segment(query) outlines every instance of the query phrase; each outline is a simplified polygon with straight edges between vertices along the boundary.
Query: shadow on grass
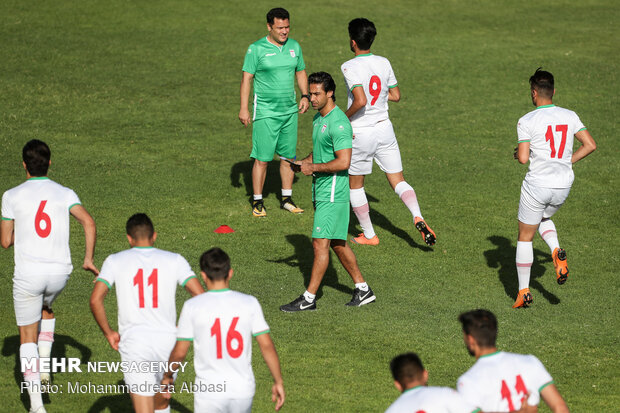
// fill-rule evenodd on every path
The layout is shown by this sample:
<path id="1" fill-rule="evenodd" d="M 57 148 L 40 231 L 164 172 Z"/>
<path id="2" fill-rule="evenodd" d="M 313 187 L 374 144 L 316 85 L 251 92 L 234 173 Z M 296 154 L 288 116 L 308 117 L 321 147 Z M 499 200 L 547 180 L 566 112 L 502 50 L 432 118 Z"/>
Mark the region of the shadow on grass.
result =
<path id="1" fill-rule="evenodd" d="M 275 263 L 283 263 L 291 267 L 298 267 L 304 279 L 304 286 L 307 287 L 310 281 L 312 267 L 314 259 L 314 253 L 311 238 L 305 235 L 299 234 L 288 234 L 285 239 L 295 248 L 295 253 L 288 257 L 280 259 L 267 261 Z M 352 294 L 354 290 L 350 287 L 339 283 L 337 273 L 334 267 L 334 261 L 339 265 L 341 264 L 333 251 L 330 251 L 330 261 L 320 287 L 317 293 L 317 299 L 321 298 L 323 294 L 323 287 L 327 286 L 348 294 Z"/>
<path id="2" fill-rule="evenodd" d="M 231 186 L 238 188 L 245 186 L 247 196 L 249 197 L 253 195 L 252 177 L 252 169 L 254 162 L 253 158 L 249 160 L 237 163 L 232 166 L 230 173 Z M 263 189 L 263 198 L 266 198 L 269 194 L 274 193 L 280 200 L 281 188 L 281 182 L 279 170 L 280 166 L 280 161 L 274 160 L 268 163 L 265 183 Z M 298 176 L 295 175 L 293 183 L 298 182 Z"/>
<path id="3" fill-rule="evenodd" d="M 129 393 L 121 393 L 123 394 L 101 396 L 87 411 L 87 413 L 117 412 L 122 413 L 131 413 L 134 411 Z M 177 401 L 173 399 L 170 400 L 170 406 L 172 410 L 183 413 L 191 413 L 192 411 Z M 125 384 L 123 380 L 119 380 L 117 383 L 118 386 L 122 386 Z"/>
<path id="4" fill-rule="evenodd" d="M 512 245 L 510 240 L 504 237 L 498 236 L 487 237 L 497 248 L 485 251 L 484 255 L 490 268 L 499 268 L 498 271 L 499 278 L 504 286 L 506 295 L 516 301 L 518 290 L 518 281 L 515 264 L 516 251 L 516 247 Z M 534 261 L 531 268 L 530 288 L 537 289 L 549 303 L 555 305 L 560 303 L 560 299 L 556 295 L 545 289 L 537 279 L 544 275 L 546 270 L 543 264 L 552 262 L 552 255 L 534 248 Z M 553 273 L 553 279 L 555 279 L 555 273 Z"/>
<path id="5" fill-rule="evenodd" d="M 51 356 L 53 358 L 66 358 L 68 346 L 77 349 L 80 353 L 80 363 L 85 364 L 89 362 L 92 354 L 90 349 L 69 336 L 58 334 L 54 334 L 54 341 Z M 7 357 L 14 356 L 15 363 L 13 373 L 17 389 L 21 388 L 21 383 L 23 378 L 21 370 L 19 351 L 20 345 L 20 339 L 19 335 L 5 337 L 2 349 L 2 356 Z M 30 404 L 28 392 L 24 390 L 20 396 L 21 401 L 27 411 Z M 48 393 L 43 393 L 43 400 L 44 404 L 51 404 L 51 400 Z M 52 384 L 53 382 L 53 373 L 52 375 Z"/>

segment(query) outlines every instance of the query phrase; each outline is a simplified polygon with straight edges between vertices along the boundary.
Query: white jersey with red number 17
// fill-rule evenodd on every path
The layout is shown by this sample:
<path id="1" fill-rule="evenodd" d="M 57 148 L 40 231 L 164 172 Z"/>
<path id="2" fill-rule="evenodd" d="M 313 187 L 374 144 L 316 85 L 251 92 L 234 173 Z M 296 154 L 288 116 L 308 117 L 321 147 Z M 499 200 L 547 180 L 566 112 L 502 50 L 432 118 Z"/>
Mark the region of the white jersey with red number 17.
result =
<path id="1" fill-rule="evenodd" d="M 255 297 L 227 289 L 209 291 L 186 301 L 181 312 L 177 333 L 177 340 L 192 340 L 194 347 L 194 364 L 197 382 L 203 383 L 207 389 L 215 389 L 219 387 L 220 391 L 207 390 L 193 396 L 211 399 L 253 398 L 255 390 L 255 382 L 251 362 L 253 336 L 269 332 L 269 328 L 264 318 L 260 304 Z"/>
<path id="2" fill-rule="evenodd" d="M 573 150 L 574 135 L 585 127 L 575 112 L 553 105 L 544 105 L 520 118 L 517 126 L 518 142 L 530 142 L 529 170 L 524 180 L 529 184 L 537 187 L 550 188 L 570 188 L 574 179 L 571 161 Z"/>
<path id="3" fill-rule="evenodd" d="M 358 56 L 342 64 L 341 69 L 344 77 L 348 92 L 348 107 L 350 107 L 353 101 L 353 97 L 352 90 L 356 87 L 362 87 L 366 96 L 367 100 L 366 106 L 362 108 L 353 115 L 350 120 L 353 128 L 360 127 L 369 127 L 389 118 L 388 111 L 388 99 L 389 89 L 398 86 L 397 82 L 389 60 L 383 57 L 374 55 L 371 53 Z"/>
<path id="4" fill-rule="evenodd" d="M 525 397 L 529 393 L 528 405 L 537 405 L 540 401 L 540 391 L 548 385 L 553 383 L 553 379 L 539 360 L 534 355 L 524 355 L 499 351 L 494 353 L 480 357 L 472 367 L 457 380 L 457 390 L 466 400 L 484 411 L 501 412 L 510 412 L 520 408 Z"/>
<path id="5" fill-rule="evenodd" d="M 2 219 L 9 220 L 14 220 L 14 233 L 15 237 L 14 248 L 15 276 L 30 276 L 70 274 L 73 270 L 69 245 L 70 225 L 69 210 L 75 205 L 81 204 L 78 196 L 71 190 L 45 177 L 34 177 L 4 193 L 2 199 Z"/>
<path id="6" fill-rule="evenodd" d="M 432 387 L 418 386 L 407 390 L 387 409 L 385 413 L 473 413 L 479 412 L 479 409 L 469 403 L 453 389 L 445 387 Z"/>
<path id="7" fill-rule="evenodd" d="M 188 281 L 195 276 L 187 261 L 181 255 L 152 247 L 135 247 L 109 256 L 104 262 L 97 281 L 104 282 L 110 289 L 115 283 L 118 308 L 118 326 L 121 337 L 131 331 L 147 330 L 175 334 L 176 330 L 176 290 L 177 284 L 183 286 Z"/>

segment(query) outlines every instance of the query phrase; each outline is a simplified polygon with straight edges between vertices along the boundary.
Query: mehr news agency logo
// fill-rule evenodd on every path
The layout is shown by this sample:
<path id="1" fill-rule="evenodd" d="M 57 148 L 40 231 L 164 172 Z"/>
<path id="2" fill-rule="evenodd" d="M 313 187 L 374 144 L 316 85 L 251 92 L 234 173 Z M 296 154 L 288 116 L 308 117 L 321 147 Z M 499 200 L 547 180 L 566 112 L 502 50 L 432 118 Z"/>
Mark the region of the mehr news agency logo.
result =
<path id="1" fill-rule="evenodd" d="M 176 374 L 184 372 L 188 362 L 148 361 L 121 361 L 117 362 L 99 361 L 90 361 L 83 365 L 80 358 L 21 358 L 21 372 L 25 374 L 32 373 L 132 373 L 144 373 L 161 374 L 170 371 Z M 97 384 L 90 382 L 66 382 L 66 389 L 63 384 L 39 384 L 40 388 L 33 390 L 45 393 L 93 393 L 97 394 L 110 393 L 134 393 L 151 391 L 155 393 L 163 392 L 178 393 L 226 393 L 226 381 L 219 383 L 203 383 L 185 382 L 165 387 L 159 383 L 119 384 Z M 20 387 L 21 392 L 27 391 L 32 386 L 38 386 L 22 380 Z"/>

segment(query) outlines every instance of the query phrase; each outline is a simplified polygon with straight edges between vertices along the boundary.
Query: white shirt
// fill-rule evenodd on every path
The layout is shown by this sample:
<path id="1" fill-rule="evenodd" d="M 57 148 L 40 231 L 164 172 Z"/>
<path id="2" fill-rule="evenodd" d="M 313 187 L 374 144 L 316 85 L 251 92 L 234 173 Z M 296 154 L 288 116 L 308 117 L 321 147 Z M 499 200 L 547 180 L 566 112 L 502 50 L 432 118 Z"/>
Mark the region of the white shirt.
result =
<path id="1" fill-rule="evenodd" d="M 2 198 L 2 219 L 9 220 L 14 220 L 14 232 L 15 238 L 14 247 L 15 275 L 25 276 L 70 274 L 73 270 L 69 245 L 70 227 L 69 210 L 75 205 L 81 204 L 78 196 L 71 190 L 45 177 L 33 177 L 18 186 L 6 191 Z"/>
<path id="2" fill-rule="evenodd" d="M 480 357 L 472 367 L 457 380 L 457 390 L 466 400 L 478 407 L 483 411 L 506 412 L 517 410 L 521 407 L 522 399 L 529 393 L 528 405 L 537 405 L 540 401 L 540 391 L 548 385 L 553 383 L 553 380 L 541 362 L 534 355 L 524 355 L 499 351 L 494 353 Z"/>
<path id="3" fill-rule="evenodd" d="M 109 256 L 104 262 L 97 280 L 104 282 L 110 289 L 115 283 L 118 308 L 118 327 L 121 338 L 129 331 L 134 331 L 138 329 L 152 330 L 176 334 L 176 288 L 177 284 L 184 286 L 187 281 L 195 276 L 188 263 L 181 255 L 152 247 L 135 247 Z"/>
<path id="4" fill-rule="evenodd" d="M 432 387 L 418 386 L 407 390 L 387 409 L 385 413 L 412 413 L 421 411 L 425 413 L 469 413 L 480 412 L 477 408 L 466 401 L 455 390 L 445 387 Z"/>
<path id="5" fill-rule="evenodd" d="M 260 304 L 255 297 L 227 289 L 222 290 L 212 290 L 186 301 L 181 312 L 177 333 L 177 340 L 193 340 L 194 348 L 194 367 L 198 381 L 216 385 L 226 382 L 226 392 L 210 393 L 209 398 L 217 399 L 230 398 L 252 398 L 255 391 L 255 382 L 251 364 L 252 346 L 252 337 L 269 332 L 269 327 L 264 318 Z"/>
<path id="6" fill-rule="evenodd" d="M 528 184 L 539 187 L 548 188 L 570 188 L 574 179 L 571 160 L 573 149 L 574 135 L 585 127 L 575 112 L 553 105 L 544 105 L 520 118 L 517 126 L 518 142 L 530 142 L 530 148 L 529 169 L 525 179 Z"/>
<path id="7" fill-rule="evenodd" d="M 353 101 L 353 97 L 352 90 L 356 87 L 362 87 L 366 96 L 367 100 L 366 106 L 358 110 L 350 119 L 353 128 L 374 126 L 378 122 L 388 119 L 388 99 L 389 89 L 397 86 L 398 84 L 390 63 L 388 59 L 370 54 L 359 55 L 352 59 L 342 64 L 341 69 L 344 77 L 348 92 L 348 107 L 350 107 Z"/>

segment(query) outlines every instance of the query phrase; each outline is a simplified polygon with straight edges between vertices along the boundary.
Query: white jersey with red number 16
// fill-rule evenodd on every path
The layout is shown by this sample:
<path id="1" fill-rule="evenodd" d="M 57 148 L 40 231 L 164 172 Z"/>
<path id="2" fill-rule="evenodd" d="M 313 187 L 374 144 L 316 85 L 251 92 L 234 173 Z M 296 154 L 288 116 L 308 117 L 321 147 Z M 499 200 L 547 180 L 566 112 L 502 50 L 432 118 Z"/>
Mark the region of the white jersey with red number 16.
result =
<path id="1" fill-rule="evenodd" d="M 507 412 L 518 410 L 527 394 L 531 393 L 527 404 L 536 405 L 540 402 L 540 391 L 548 385 L 553 383 L 553 379 L 539 360 L 534 355 L 524 355 L 499 351 L 494 353 L 480 357 L 472 367 L 458 379 L 457 390 L 466 400 L 484 411 Z"/>
<path id="2" fill-rule="evenodd" d="M 479 412 L 479 409 L 465 401 L 461 395 L 451 388 L 443 387 L 433 387 L 417 386 L 403 392 L 399 398 L 387 409 L 385 413 L 474 413 Z"/>
<path id="3" fill-rule="evenodd" d="M 260 304 L 255 297 L 227 289 L 222 290 L 212 290 L 186 301 L 181 312 L 177 333 L 177 340 L 193 340 L 194 350 L 194 364 L 197 382 L 203 383 L 207 389 L 221 389 L 219 390 L 207 390 L 194 396 L 213 399 L 252 398 L 256 389 L 251 363 L 252 347 L 252 337 L 269 332 L 269 328 L 264 318 Z"/>
<path id="4" fill-rule="evenodd" d="M 517 126 L 518 142 L 530 142 L 529 170 L 524 180 L 529 184 L 537 187 L 550 188 L 570 188 L 574 179 L 571 161 L 573 150 L 574 135 L 585 127 L 575 112 L 553 105 L 544 105 L 521 117 Z"/>
<path id="5" fill-rule="evenodd" d="M 177 284 L 183 286 L 195 275 L 188 263 L 181 255 L 152 247 L 135 247 L 109 256 L 104 262 L 97 280 L 103 282 L 110 288 L 115 284 L 118 308 L 118 326 L 121 337 L 129 331 L 136 331 L 140 329 L 175 334 L 176 330 L 176 290 Z"/>
<path id="6" fill-rule="evenodd" d="M 14 220 L 14 228 L 15 240 L 14 244 L 15 276 L 71 274 L 72 268 L 69 245 L 70 225 L 69 210 L 75 205 L 81 204 L 78 196 L 71 190 L 45 177 L 33 177 L 20 185 L 5 192 L 2 198 L 2 219 Z"/>
<path id="7" fill-rule="evenodd" d="M 352 90 L 356 87 L 362 87 L 365 93 L 367 100 L 366 106 L 355 113 L 350 120 L 353 128 L 360 127 L 369 127 L 389 118 L 388 111 L 388 99 L 389 89 L 397 86 L 397 82 L 389 60 L 383 57 L 370 54 L 359 55 L 352 59 L 342 64 L 341 69 L 344 77 L 348 92 L 348 107 L 350 107 L 353 101 Z"/>

